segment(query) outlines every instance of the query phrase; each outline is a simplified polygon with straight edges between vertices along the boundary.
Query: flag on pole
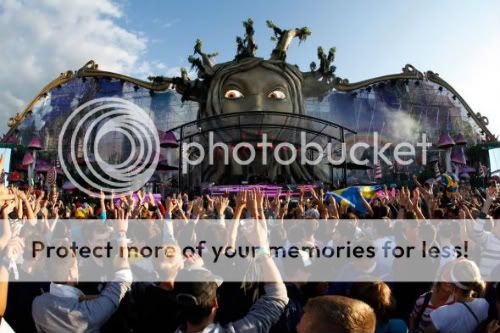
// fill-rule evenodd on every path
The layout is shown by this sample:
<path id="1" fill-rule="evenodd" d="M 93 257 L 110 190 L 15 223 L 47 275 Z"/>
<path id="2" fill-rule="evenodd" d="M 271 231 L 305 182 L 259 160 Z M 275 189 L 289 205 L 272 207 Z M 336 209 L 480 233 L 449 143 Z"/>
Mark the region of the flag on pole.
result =
<path id="1" fill-rule="evenodd" d="M 434 165 L 435 178 L 436 182 L 439 182 L 441 179 L 441 175 L 439 167 L 439 163 L 437 161 Z"/>
<path id="2" fill-rule="evenodd" d="M 383 178 L 382 169 L 380 165 L 380 164 L 377 163 L 375 166 L 375 173 L 374 178 L 377 179 L 381 179 Z"/>
<path id="3" fill-rule="evenodd" d="M 458 191 L 459 187 L 459 182 L 455 174 L 451 174 L 445 173 L 441 175 L 442 179 L 442 183 L 446 186 L 446 194 L 450 199 L 453 193 Z"/>

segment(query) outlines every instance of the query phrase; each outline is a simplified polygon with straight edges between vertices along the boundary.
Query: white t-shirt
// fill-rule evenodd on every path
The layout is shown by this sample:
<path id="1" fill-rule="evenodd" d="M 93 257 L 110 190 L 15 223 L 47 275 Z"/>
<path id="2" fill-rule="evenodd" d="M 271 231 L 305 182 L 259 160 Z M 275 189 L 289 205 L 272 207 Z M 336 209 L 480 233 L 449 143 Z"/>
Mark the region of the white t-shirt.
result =
<path id="1" fill-rule="evenodd" d="M 5 320 L 6 319 L 1 319 L 0 322 L 0 333 L 15 333 L 14 331 Z"/>
<path id="2" fill-rule="evenodd" d="M 453 304 L 440 307 L 430 313 L 431 320 L 435 328 L 441 333 L 473 333 L 476 328 L 478 323 L 474 317 L 466 307 L 464 304 L 458 302 Z M 474 313 L 478 319 L 479 323 L 487 319 L 489 304 L 484 298 L 478 298 L 466 303 Z"/>

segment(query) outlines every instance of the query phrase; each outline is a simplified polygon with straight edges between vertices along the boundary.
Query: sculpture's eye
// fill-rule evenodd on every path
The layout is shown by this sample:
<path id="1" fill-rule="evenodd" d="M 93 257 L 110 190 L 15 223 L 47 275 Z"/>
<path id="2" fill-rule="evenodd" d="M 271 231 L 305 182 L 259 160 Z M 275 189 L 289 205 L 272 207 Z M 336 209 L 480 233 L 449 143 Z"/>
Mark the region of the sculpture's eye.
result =
<path id="1" fill-rule="evenodd" d="M 284 100 L 286 97 L 285 93 L 282 91 L 278 89 L 276 89 L 269 93 L 267 97 L 271 99 L 280 100 Z"/>
<path id="2" fill-rule="evenodd" d="M 233 89 L 229 89 L 231 90 L 227 90 L 224 95 L 224 98 L 229 99 L 239 99 L 244 97 L 244 96 L 239 90 Z"/>

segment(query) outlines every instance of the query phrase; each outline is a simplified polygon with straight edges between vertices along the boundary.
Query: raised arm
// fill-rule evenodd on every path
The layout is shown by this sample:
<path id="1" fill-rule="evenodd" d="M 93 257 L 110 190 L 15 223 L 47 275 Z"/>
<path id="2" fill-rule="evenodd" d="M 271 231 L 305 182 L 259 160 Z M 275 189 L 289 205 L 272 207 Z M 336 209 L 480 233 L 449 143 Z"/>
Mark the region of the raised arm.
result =
<path id="1" fill-rule="evenodd" d="M 478 241 L 482 243 L 487 242 L 489 237 L 489 233 L 484 230 L 484 223 L 493 202 L 496 198 L 497 192 L 496 194 L 496 189 L 488 188 L 486 192 L 486 198 L 483 204 L 479 218 L 480 219 L 474 220 L 474 219 L 469 222 L 469 225 L 473 223 L 472 227 L 474 238 Z"/>
<path id="2" fill-rule="evenodd" d="M 105 200 L 105 195 L 103 191 L 102 190 L 100 191 L 99 200 L 100 208 L 101 212 L 99 217 L 97 217 L 104 220 L 107 218 L 107 214 Z"/>
<path id="3" fill-rule="evenodd" d="M 424 220 L 425 220 L 425 217 L 419 206 L 420 196 L 420 192 L 418 188 L 416 188 L 413 192 L 412 205 L 413 211 L 417 217 L 417 219 Z"/>
<path id="4" fill-rule="evenodd" d="M 273 259 L 270 254 L 267 227 L 265 221 L 261 218 L 257 218 L 254 223 L 255 229 L 245 234 L 250 244 L 258 248 L 256 262 L 260 269 L 262 275 L 261 280 L 265 282 L 264 286 L 265 294 L 258 299 L 244 318 L 235 322 L 227 324 L 236 332 L 245 332 L 260 333 L 269 332 L 272 325 L 278 321 L 285 308 L 288 301 L 286 289 L 278 269 Z M 263 194 L 258 190 L 254 190 L 249 193 L 248 200 L 248 208 L 251 212 L 252 216 L 258 216 L 262 200 Z"/>
<path id="5" fill-rule="evenodd" d="M 127 239 L 128 221 L 129 212 L 120 207 L 116 209 L 115 216 L 113 223 L 114 234 L 116 238 L 118 247 L 118 252 L 114 261 L 116 270 L 113 282 L 108 282 L 106 286 L 99 296 L 88 300 L 84 300 L 77 304 L 82 317 L 91 323 L 101 326 L 106 322 L 117 309 L 121 301 L 130 287 L 132 280 L 132 273 L 130 269 L 128 257 Z"/>
<path id="6" fill-rule="evenodd" d="M 37 222 L 37 220 L 32 208 L 32 207 L 25 192 L 21 191 L 19 191 L 19 197 L 22 201 L 23 202 L 23 206 L 26 207 L 26 212 L 28 220 L 30 224 L 35 225 Z"/>
<path id="7" fill-rule="evenodd" d="M 0 258 L 0 324 L 3 317 L 5 313 L 7 303 L 9 275 L 8 270 L 9 265 L 12 260 L 16 260 L 22 253 L 24 245 L 23 241 L 19 238 L 11 238 L 5 248 L 4 254 L 2 258 Z"/>
<path id="8" fill-rule="evenodd" d="M 232 223 L 227 227 L 227 242 L 226 246 L 231 249 L 235 249 L 236 245 L 236 241 L 238 228 L 242 213 L 247 204 L 247 191 L 241 191 L 237 193 L 236 200 L 236 206 L 234 211 L 234 215 Z"/>

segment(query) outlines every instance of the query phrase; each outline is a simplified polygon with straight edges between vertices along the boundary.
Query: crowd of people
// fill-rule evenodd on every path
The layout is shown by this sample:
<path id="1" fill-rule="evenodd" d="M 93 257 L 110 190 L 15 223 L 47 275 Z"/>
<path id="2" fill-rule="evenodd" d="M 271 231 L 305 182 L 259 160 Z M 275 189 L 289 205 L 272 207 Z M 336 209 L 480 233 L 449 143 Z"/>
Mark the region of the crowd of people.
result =
<path id="1" fill-rule="evenodd" d="M 59 197 L 59 192 L 0 186 L 0 201 L 2 220 L 0 224 L 0 333 L 10 327 L 17 332 L 294 332 L 302 333 L 345 332 L 448 332 L 452 333 L 499 332 L 500 290 L 494 282 L 500 270 L 500 198 L 495 180 L 480 188 L 472 188 L 463 183 L 453 194 L 438 184 L 421 184 L 415 176 L 411 188 L 403 187 L 392 192 L 386 189 L 369 201 L 360 196 L 366 214 L 339 202 L 322 189 L 302 190 L 295 196 L 287 192 L 269 198 L 259 188 L 216 196 L 187 193 L 173 194 L 159 201 L 151 194 L 140 191 L 134 196 L 107 199 L 102 192 L 95 198 L 76 196 Z M 348 242 L 373 246 L 378 249 L 388 242 L 419 247 L 422 240 L 438 248 L 467 241 L 467 256 L 437 257 L 424 263 L 427 274 L 430 270 L 438 278 L 425 282 L 418 278 L 419 271 L 410 267 L 415 262 L 376 256 L 369 260 L 330 261 L 326 259 L 295 261 L 278 260 L 268 251 L 271 243 L 317 247 Z M 241 244 L 253 244 L 259 251 L 247 261 L 260 275 L 259 282 L 223 282 L 225 272 L 204 257 L 181 252 L 179 244 L 199 244 L 201 234 L 224 244 L 229 252 Z M 85 239 L 88 244 L 101 244 L 111 240 L 121 251 L 110 266 L 97 258 L 85 261 L 73 256 L 54 262 L 32 254 L 28 249 L 31 241 L 40 235 L 55 244 L 69 248 L 72 241 Z M 151 259 L 128 254 L 130 244 L 162 243 L 174 250 L 169 255 Z M 317 279 L 317 266 L 328 267 L 336 278 L 330 282 Z M 84 219 L 84 227 L 76 228 L 70 223 L 71 219 Z M 392 282 L 394 275 L 413 282 Z M 243 226 L 243 219 L 251 219 L 255 223 Z M 355 279 L 361 275 L 372 277 L 362 281 Z"/>

